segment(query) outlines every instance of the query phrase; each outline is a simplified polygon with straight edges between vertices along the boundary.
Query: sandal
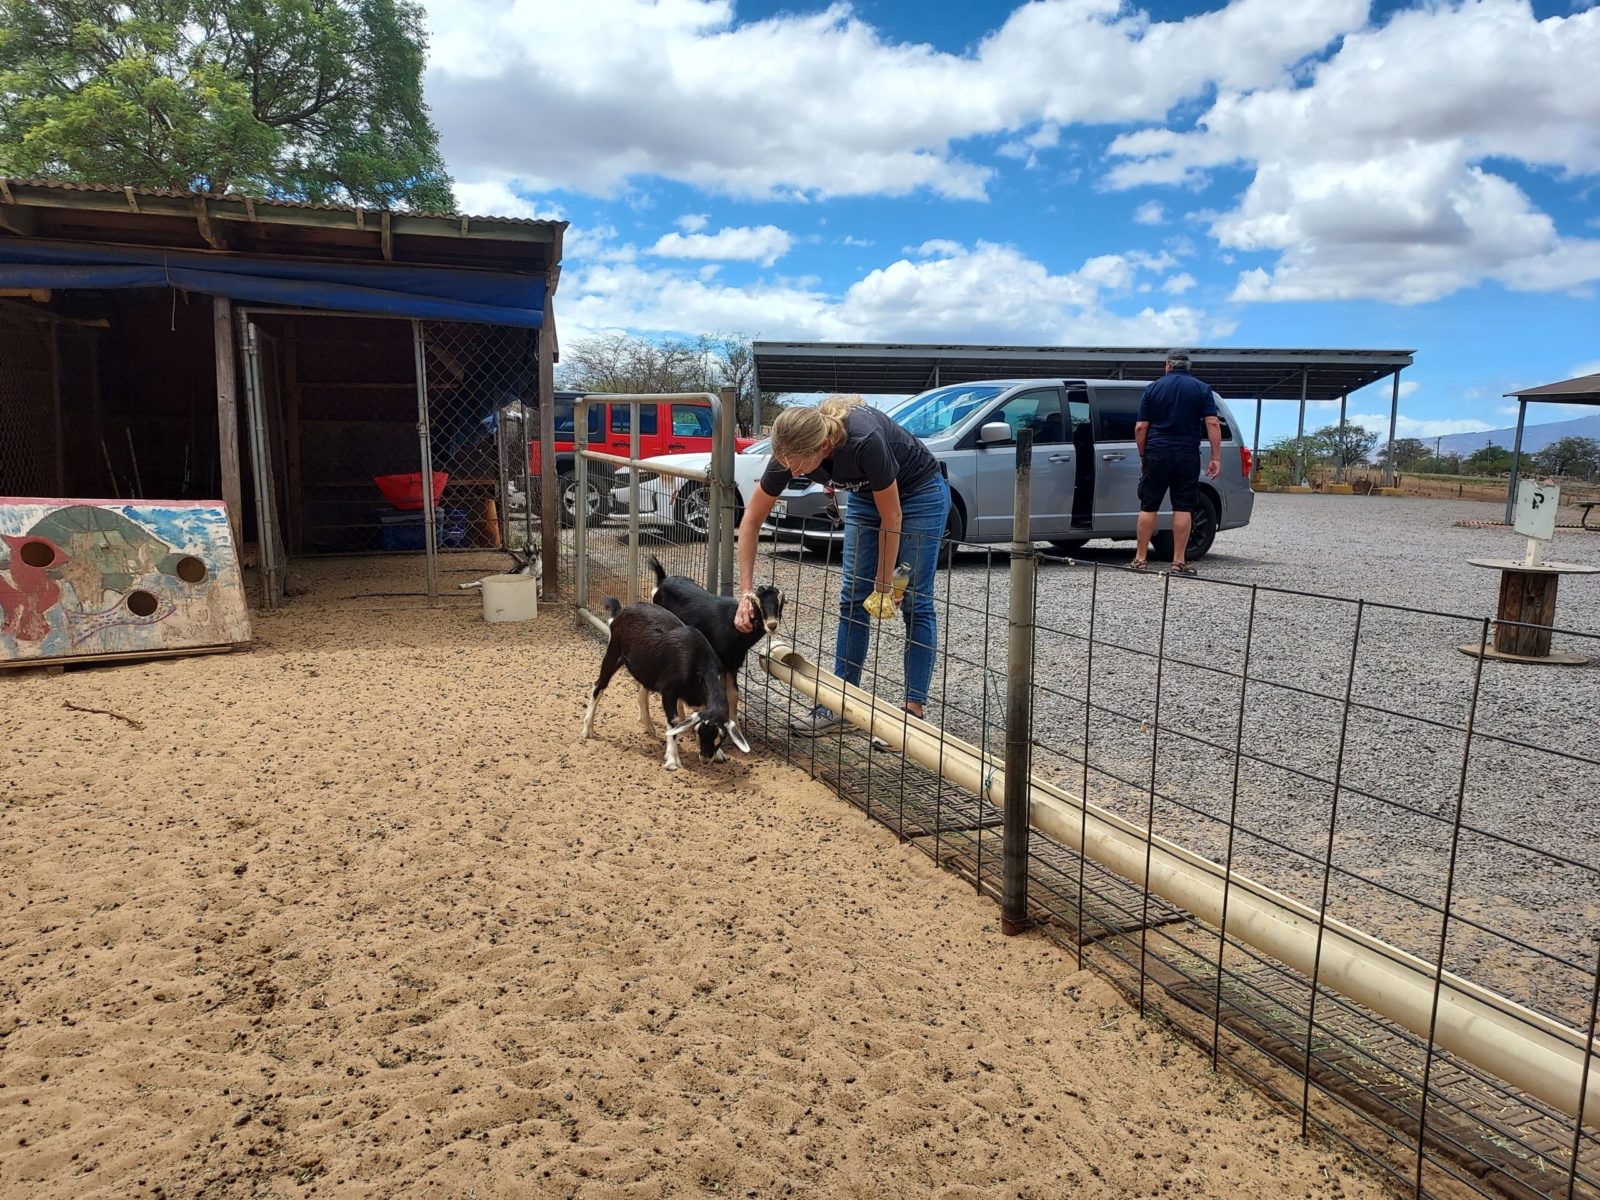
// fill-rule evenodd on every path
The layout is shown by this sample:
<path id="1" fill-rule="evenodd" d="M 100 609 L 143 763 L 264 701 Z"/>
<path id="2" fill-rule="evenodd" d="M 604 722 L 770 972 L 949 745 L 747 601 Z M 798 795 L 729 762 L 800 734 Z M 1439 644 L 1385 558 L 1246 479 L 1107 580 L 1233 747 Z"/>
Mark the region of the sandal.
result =
<path id="1" fill-rule="evenodd" d="M 1173 563 L 1166 572 L 1170 575 L 1197 577 L 1197 571 L 1193 566 L 1186 563 Z"/>
<path id="2" fill-rule="evenodd" d="M 1146 572 L 1149 570 L 1147 561 L 1135 559 L 1124 565 L 1124 569 L 1133 572 Z"/>

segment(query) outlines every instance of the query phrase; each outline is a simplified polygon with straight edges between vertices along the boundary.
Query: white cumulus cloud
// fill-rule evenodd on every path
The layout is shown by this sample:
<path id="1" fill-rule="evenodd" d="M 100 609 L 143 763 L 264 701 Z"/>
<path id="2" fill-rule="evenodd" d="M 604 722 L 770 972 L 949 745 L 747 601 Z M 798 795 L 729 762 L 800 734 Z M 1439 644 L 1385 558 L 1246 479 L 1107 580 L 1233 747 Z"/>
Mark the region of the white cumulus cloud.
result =
<path id="1" fill-rule="evenodd" d="M 792 235 L 776 226 L 764 225 L 757 227 L 729 227 L 712 234 L 698 233 L 670 233 L 662 236 L 648 251 L 658 257 L 750 261 L 770 266 L 789 251 L 793 243 Z"/>
<path id="2" fill-rule="evenodd" d="M 1600 25 L 1600 8 L 1539 20 L 1527 0 L 1440 0 L 1395 13 L 1384 25 L 1348 32 L 1336 53 L 1304 77 L 1249 91 L 1223 89 L 1190 132 L 1148 127 L 1115 139 L 1112 186 L 1194 182 L 1215 168 L 1243 164 L 1255 172 L 1236 207 L 1215 217 L 1210 232 L 1227 249 L 1276 255 L 1274 263 L 1241 272 L 1233 298 L 1242 301 L 1368 298 L 1417 304 L 1490 280 L 1513 290 L 1574 290 L 1600 280 L 1600 240 L 1565 233 L 1501 167 L 1501 159 L 1572 177 L 1600 171 Z"/>

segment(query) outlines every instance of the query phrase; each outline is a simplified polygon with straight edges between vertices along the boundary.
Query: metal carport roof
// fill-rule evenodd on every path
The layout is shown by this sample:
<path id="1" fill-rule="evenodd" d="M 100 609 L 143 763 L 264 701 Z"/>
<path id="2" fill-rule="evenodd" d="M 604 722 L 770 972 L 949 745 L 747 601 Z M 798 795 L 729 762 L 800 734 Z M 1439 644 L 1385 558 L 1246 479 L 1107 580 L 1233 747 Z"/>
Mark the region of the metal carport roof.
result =
<path id="1" fill-rule="evenodd" d="M 1513 525 L 1516 494 L 1520 477 L 1520 466 L 1527 405 L 1531 402 L 1548 402 L 1600 406 L 1600 373 L 1598 373 L 1504 394 L 1518 399 L 1518 415 L 1513 450 L 1513 460 L 1507 494 L 1505 524 Z"/>
<path id="2" fill-rule="evenodd" d="M 770 392 L 916 393 L 930 387 L 989 378 L 1052 377 L 1155 379 L 1163 373 L 1167 347 L 1072 347 L 818 343 L 756 341 L 754 351 L 758 388 Z M 1193 372 L 1227 399 L 1337 401 L 1412 364 L 1414 350 L 1263 348 L 1189 349 Z"/>

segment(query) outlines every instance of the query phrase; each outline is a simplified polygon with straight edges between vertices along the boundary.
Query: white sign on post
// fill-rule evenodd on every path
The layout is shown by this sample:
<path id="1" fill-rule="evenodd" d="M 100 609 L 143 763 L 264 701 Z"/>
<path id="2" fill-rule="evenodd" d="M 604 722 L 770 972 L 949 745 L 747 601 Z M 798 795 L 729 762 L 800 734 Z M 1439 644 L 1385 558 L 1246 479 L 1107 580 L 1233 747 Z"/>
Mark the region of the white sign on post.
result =
<path id="1" fill-rule="evenodd" d="M 1521 480 L 1518 486 L 1513 525 L 1515 532 L 1524 536 L 1545 541 L 1552 540 L 1555 533 L 1556 515 L 1559 504 L 1560 490 L 1557 485 Z"/>

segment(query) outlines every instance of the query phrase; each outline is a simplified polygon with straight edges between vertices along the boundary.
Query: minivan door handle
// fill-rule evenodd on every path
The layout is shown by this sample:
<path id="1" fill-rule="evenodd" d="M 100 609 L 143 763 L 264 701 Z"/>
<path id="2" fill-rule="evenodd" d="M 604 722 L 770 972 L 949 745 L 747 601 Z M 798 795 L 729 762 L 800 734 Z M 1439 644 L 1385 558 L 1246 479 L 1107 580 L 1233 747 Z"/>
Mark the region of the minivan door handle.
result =
<path id="1" fill-rule="evenodd" d="M 1102 454 L 1102 460 L 1106 462 L 1113 462 L 1124 461 L 1127 457 L 1126 452 L 1108 452 Z"/>
<path id="2" fill-rule="evenodd" d="M 1048 456 L 1047 462 L 1055 463 L 1072 462 L 1072 455 L 1069 453 L 1061 453 Z"/>

